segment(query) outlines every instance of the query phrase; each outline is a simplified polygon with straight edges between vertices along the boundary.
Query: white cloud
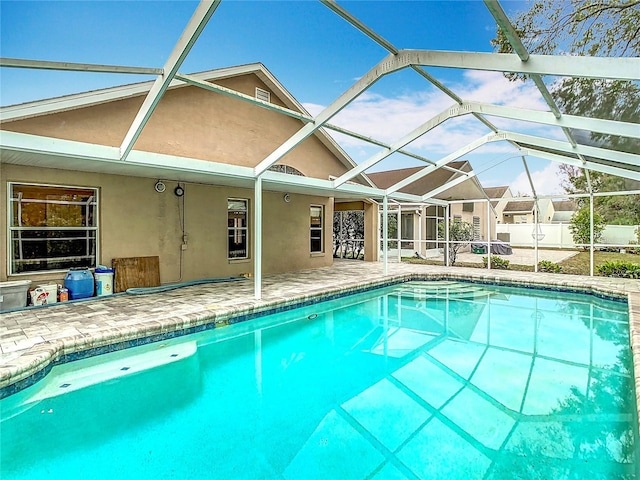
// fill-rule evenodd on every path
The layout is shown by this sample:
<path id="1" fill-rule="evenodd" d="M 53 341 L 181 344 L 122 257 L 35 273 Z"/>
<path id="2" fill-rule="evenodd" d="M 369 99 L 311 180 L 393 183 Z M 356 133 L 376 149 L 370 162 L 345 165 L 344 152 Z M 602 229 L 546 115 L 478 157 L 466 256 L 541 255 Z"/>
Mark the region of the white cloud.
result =
<path id="1" fill-rule="evenodd" d="M 464 76 L 464 83 L 454 86 L 453 89 L 459 96 L 465 100 L 539 110 L 548 110 L 548 107 L 533 82 L 509 81 L 500 72 L 478 71 L 465 71 Z"/>
<path id="2" fill-rule="evenodd" d="M 397 141 L 416 128 L 454 104 L 453 100 L 433 87 L 431 90 L 417 91 L 394 97 L 366 91 L 329 121 L 342 127 L 390 144 Z M 470 71 L 464 73 L 462 82 L 451 86 L 452 90 L 465 100 L 469 100 L 541 110 L 546 110 L 547 107 L 533 83 L 510 82 L 499 73 L 491 72 Z M 408 148 L 419 154 L 439 158 L 460 148 L 488 133 L 489 129 L 474 117 L 467 115 L 448 121 L 411 143 Z M 541 127 L 525 122 L 518 122 L 518 130 L 530 133 L 542 132 Z M 326 107 L 316 104 L 306 102 L 305 107 L 311 114 L 316 115 Z M 516 126 L 516 122 L 495 118 L 496 126 L 508 129 L 510 125 Z M 340 142 L 345 148 L 354 146 L 360 142 L 349 138 L 341 138 Z M 488 144 L 487 149 L 495 148 L 496 153 L 504 150 L 496 144 Z M 548 136 L 550 128 L 546 127 L 544 136 Z M 553 131 L 553 136 L 557 138 L 559 134 Z"/>
<path id="3" fill-rule="evenodd" d="M 416 128 L 456 103 L 434 87 L 428 90 L 415 91 L 402 95 L 392 96 L 380 92 L 365 92 L 332 119 L 331 123 L 389 144 L 393 144 Z M 548 111 L 548 107 L 533 83 L 520 81 L 510 82 L 498 72 L 467 71 L 463 74 L 459 82 L 447 84 L 461 99 L 537 110 Z M 490 132 L 487 127 L 470 114 L 449 120 L 407 145 L 407 150 L 433 160 L 438 160 Z M 487 118 L 500 129 L 516 131 L 546 138 L 564 139 L 562 131 L 558 128 L 526 122 L 493 117 Z M 531 172 L 539 194 L 561 193 L 556 166 L 552 164 Z M 502 166 L 490 171 L 500 185 L 511 185 L 512 191 L 530 192 L 529 183 L 525 173 L 515 173 L 512 168 Z M 362 141 L 330 132 L 336 139 L 353 157 L 356 162 L 361 162 L 379 150 L 379 146 L 363 145 Z M 515 153 L 514 147 L 505 142 L 492 142 L 482 146 L 477 152 L 486 156 L 496 158 Z M 315 116 L 326 107 L 308 102 L 304 107 Z M 473 158 L 473 153 L 462 158 Z"/>
<path id="4" fill-rule="evenodd" d="M 538 195 L 563 194 L 563 190 L 559 184 L 559 171 L 558 164 L 554 163 L 550 163 L 541 170 L 530 171 L 533 184 Z M 517 176 L 515 180 L 510 183 L 510 189 L 515 196 L 519 192 L 532 194 L 530 184 L 525 171 Z"/>

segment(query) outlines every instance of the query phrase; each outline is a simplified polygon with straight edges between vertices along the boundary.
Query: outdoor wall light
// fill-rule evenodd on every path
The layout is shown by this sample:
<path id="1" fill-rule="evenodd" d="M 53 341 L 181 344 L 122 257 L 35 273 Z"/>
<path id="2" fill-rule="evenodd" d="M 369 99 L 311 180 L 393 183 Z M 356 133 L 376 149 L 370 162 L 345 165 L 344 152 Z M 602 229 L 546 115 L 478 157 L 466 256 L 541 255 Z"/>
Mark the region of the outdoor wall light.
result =
<path id="1" fill-rule="evenodd" d="M 284 202 L 289 203 L 291 201 L 291 197 L 289 193 L 285 193 L 287 194 L 284 194 L 283 198 Z"/>
<path id="2" fill-rule="evenodd" d="M 159 193 L 163 193 L 166 189 L 166 187 L 164 183 L 162 181 L 158 180 L 154 187 L 155 191 Z"/>

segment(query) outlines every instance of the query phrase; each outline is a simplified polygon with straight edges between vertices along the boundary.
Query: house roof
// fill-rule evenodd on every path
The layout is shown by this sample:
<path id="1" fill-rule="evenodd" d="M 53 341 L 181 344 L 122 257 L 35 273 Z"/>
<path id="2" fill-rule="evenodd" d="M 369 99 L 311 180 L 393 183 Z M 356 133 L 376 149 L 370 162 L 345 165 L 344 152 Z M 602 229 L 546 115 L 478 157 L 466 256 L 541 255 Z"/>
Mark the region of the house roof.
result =
<path id="1" fill-rule="evenodd" d="M 534 200 L 518 200 L 514 201 L 509 201 L 504 208 L 503 212 L 508 213 L 532 213 L 534 206 Z"/>
<path id="2" fill-rule="evenodd" d="M 575 211 L 577 207 L 574 201 L 572 200 L 554 200 L 553 203 L 554 210 L 558 212 L 563 211 L 567 212 L 571 212 Z"/>
<path id="3" fill-rule="evenodd" d="M 489 199 L 498 198 L 502 198 L 509 189 L 509 186 L 501 186 L 497 187 L 483 187 L 485 194 Z M 500 201 L 491 201 L 491 205 L 494 209 Z"/>
<path id="4" fill-rule="evenodd" d="M 152 80 L 94 90 L 2 107 L 2 122 L 19 120 L 42 115 L 81 108 L 145 94 L 149 91 L 154 82 Z M 302 113 L 309 114 L 304 108 L 261 62 L 208 70 L 188 75 L 198 80 L 211 82 L 248 74 L 255 74 L 262 80 L 285 105 Z M 187 82 L 175 79 L 170 83 L 169 90 L 188 86 Z"/>
<path id="5" fill-rule="evenodd" d="M 509 186 L 500 186 L 496 187 L 483 187 L 484 190 L 488 198 L 502 198 L 503 196 L 509 188 Z"/>
<path id="6" fill-rule="evenodd" d="M 148 94 L 155 81 L 146 81 L 84 92 L 14 105 L 2 107 L 2 123 L 6 123 L 51 114 L 93 106 Z M 286 107 L 307 116 L 311 116 L 307 111 L 262 63 L 254 63 L 211 70 L 190 74 L 189 77 L 206 82 L 214 82 L 229 78 L 252 74 L 256 75 Z M 329 151 L 349 170 L 357 165 L 349 156 L 324 129 L 318 129 L 313 133 Z M 170 84 L 169 89 L 176 89 L 191 86 L 182 80 L 174 79 Z M 354 178 L 359 183 L 373 187 L 373 184 L 365 174 L 361 174 Z"/>
<path id="7" fill-rule="evenodd" d="M 457 177 L 461 174 L 440 168 L 435 170 L 403 188 L 399 191 L 415 195 L 424 195 Z M 367 175 L 373 182 L 376 186 L 382 189 L 386 189 L 392 186 L 425 168 L 424 166 L 420 166 L 369 173 Z M 468 161 L 455 161 L 448 164 L 449 167 L 469 173 L 472 169 Z M 452 188 L 437 196 L 437 198 L 448 198 L 451 193 Z M 474 181 L 478 191 L 483 192 L 475 176 L 468 181 Z"/>

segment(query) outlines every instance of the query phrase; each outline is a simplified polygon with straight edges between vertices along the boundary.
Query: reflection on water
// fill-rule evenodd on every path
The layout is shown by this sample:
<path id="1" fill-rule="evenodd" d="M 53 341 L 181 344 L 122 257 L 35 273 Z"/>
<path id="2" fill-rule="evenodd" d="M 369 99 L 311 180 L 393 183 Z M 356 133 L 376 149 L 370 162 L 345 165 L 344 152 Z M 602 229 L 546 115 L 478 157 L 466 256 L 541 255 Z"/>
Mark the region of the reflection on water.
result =
<path id="1" fill-rule="evenodd" d="M 635 434 L 637 426 L 628 333 L 627 304 L 590 297 L 450 282 L 414 282 L 240 324 L 199 335 L 197 354 L 176 362 L 51 398 L 39 400 L 26 411 L 2 422 L 2 478 L 73 478 L 81 475 L 93 478 L 308 478 L 585 479 L 636 478 Z"/>

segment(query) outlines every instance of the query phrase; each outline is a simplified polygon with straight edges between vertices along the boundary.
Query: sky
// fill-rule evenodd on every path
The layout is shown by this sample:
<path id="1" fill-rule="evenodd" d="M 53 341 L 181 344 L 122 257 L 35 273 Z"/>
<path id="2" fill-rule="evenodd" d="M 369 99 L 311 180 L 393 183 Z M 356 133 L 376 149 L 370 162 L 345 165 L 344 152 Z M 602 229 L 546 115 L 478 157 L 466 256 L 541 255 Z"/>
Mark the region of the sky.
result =
<path id="1" fill-rule="evenodd" d="M 309 0 L 287 1 L 257 1 L 223 0 L 179 70 L 188 73 L 256 62 L 261 62 L 311 114 L 316 115 L 387 55 L 385 50 L 319 2 Z M 11 58 L 150 67 L 162 67 L 198 4 L 193 1 L 0 1 L 0 56 Z M 362 1 L 340 1 L 339 5 L 398 48 L 461 51 L 492 52 L 490 41 L 496 34 L 495 22 L 481 0 L 405 1 Z M 409 68 L 380 80 L 329 122 L 388 143 L 393 143 L 455 102 Z M 3 106 L 153 79 L 147 76 L 0 68 L 0 102 Z M 454 69 L 424 68 L 463 99 L 540 110 L 549 110 L 532 82 L 510 82 L 499 73 Z M 519 152 L 505 142 L 492 142 L 463 157 L 471 163 L 484 187 L 510 185 L 512 193 L 532 194 Z M 489 132 L 488 128 L 469 115 L 444 123 L 405 148 L 434 162 Z M 527 163 L 538 194 L 562 194 L 557 164 L 527 156 Z M 498 128 L 564 140 L 560 129 L 489 117 Z M 358 140 L 329 132 L 358 164 L 381 149 Z M 407 156 L 396 153 L 368 171 L 375 171 L 425 165 Z M 508 15 L 528 8 L 526 0 L 501 2 Z"/>

